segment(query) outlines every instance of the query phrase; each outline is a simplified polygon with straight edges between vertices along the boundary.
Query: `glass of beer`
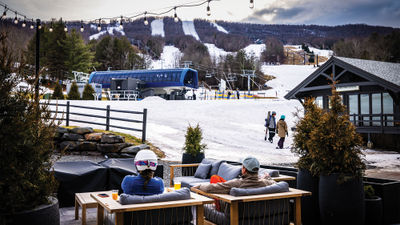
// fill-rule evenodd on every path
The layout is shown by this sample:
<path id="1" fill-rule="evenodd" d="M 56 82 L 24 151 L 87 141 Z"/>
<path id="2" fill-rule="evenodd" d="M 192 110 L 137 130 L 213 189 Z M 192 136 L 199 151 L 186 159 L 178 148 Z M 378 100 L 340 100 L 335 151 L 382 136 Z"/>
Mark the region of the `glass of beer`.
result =
<path id="1" fill-rule="evenodd" d="M 112 190 L 112 198 L 113 200 L 117 200 L 118 198 L 118 190 Z"/>
<path id="2" fill-rule="evenodd" d="M 174 189 L 177 190 L 181 188 L 181 182 L 174 182 Z"/>

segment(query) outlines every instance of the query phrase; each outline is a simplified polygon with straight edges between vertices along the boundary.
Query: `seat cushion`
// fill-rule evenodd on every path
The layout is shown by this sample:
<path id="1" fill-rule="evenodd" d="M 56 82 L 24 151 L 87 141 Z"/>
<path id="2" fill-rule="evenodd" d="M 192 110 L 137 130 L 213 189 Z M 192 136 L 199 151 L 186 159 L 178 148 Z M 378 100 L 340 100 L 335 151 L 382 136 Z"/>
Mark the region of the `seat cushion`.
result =
<path id="1" fill-rule="evenodd" d="M 203 159 L 201 163 L 207 164 L 211 164 L 212 165 L 209 176 L 211 177 L 212 175 L 216 175 L 218 172 L 220 166 L 222 162 L 223 162 L 225 161 L 212 159 L 206 158 L 204 159 Z"/>
<path id="2" fill-rule="evenodd" d="M 267 173 L 271 176 L 269 177 L 279 177 L 279 171 L 277 170 L 270 169 L 260 168 L 259 172 L 259 176 L 261 176 L 265 174 L 266 173 Z"/>
<path id="3" fill-rule="evenodd" d="M 209 173 L 212 166 L 213 165 L 209 164 L 200 163 L 200 165 L 198 166 L 194 175 L 194 177 L 203 179 L 207 179 L 209 177 Z"/>
<path id="4" fill-rule="evenodd" d="M 181 189 L 170 192 L 166 192 L 161 194 L 144 196 L 137 195 L 121 194 L 120 197 L 120 202 L 122 205 L 133 204 L 145 203 L 152 202 L 157 202 L 172 201 L 190 199 L 190 190 L 187 188 L 181 188 Z"/>
<path id="5" fill-rule="evenodd" d="M 226 180 L 231 180 L 238 177 L 240 175 L 242 166 L 235 165 L 231 165 L 225 162 L 222 162 L 220 166 L 217 175 L 222 177 Z"/>
<path id="6" fill-rule="evenodd" d="M 181 187 L 185 187 L 189 188 L 195 185 L 192 184 L 205 183 L 209 183 L 210 181 L 209 179 L 205 179 L 197 178 L 193 176 L 183 176 L 181 177 L 175 177 L 174 179 L 174 183 L 177 182 L 181 182 Z"/>
<path id="7" fill-rule="evenodd" d="M 253 188 L 232 188 L 230 191 L 230 195 L 235 196 L 245 196 L 250 195 L 267 194 L 276 193 L 285 192 L 289 191 L 289 186 L 287 182 L 281 181 L 281 182 L 270 185 L 265 187 Z"/>

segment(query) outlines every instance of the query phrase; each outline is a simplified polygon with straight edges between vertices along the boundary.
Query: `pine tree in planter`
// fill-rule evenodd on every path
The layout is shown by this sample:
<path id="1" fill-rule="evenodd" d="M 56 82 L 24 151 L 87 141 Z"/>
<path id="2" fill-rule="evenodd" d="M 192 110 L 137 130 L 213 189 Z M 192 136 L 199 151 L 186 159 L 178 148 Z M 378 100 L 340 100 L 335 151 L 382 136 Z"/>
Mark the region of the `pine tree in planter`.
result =
<path id="1" fill-rule="evenodd" d="M 182 163 L 184 164 L 193 163 L 197 163 L 201 162 L 204 157 L 204 151 L 206 147 L 206 145 L 201 143 L 202 139 L 202 131 L 198 123 L 196 127 L 192 127 L 189 123 L 185 137 L 185 144 L 183 148 L 184 152 L 182 158 Z"/>
<path id="2" fill-rule="evenodd" d="M 13 72 L 14 58 L 4 35 L 0 33 L 0 147 L 0 172 L 1 176 L 0 185 L 0 224 L 28 224 L 32 225 L 41 224 L 59 224 L 59 218 L 58 203 L 57 199 L 49 197 L 54 193 L 56 186 L 55 178 L 51 171 L 51 163 L 50 158 L 53 151 L 52 145 L 56 127 L 45 105 L 40 107 L 38 99 L 32 101 L 29 97 L 34 96 L 32 90 L 14 92 L 19 76 L 18 70 Z M 35 81 L 38 82 L 38 76 Z"/>
<path id="3" fill-rule="evenodd" d="M 310 168 L 312 173 L 320 175 L 319 186 L 319 201 L 322 224 L 364 224 L 364 198 L 362 176 L 365 169 L 365 165 L 361 157 L 362 155 L 360 147 L 363 142 L 355 127 L 350 120 L 346 108 L 342 103 L 342 101 L 335 88 L 335 82 L 332 83 L 332 95 L 330 98 L 330 109 L 323 113 L 319 123 L 310 134 L 310 137 L 306 144 L 312 159 L 312 164 Z"/>
<path id="4" fill-rule="evenodd" d="M 51 97 L 53 99 L 57 99 L 64 100 L 64 96 L 62 91 L 62 87 L 58 80 L 57 79 L 53 93 Z"/>
<path id="5" fill-rule="evenodd" d="M 84 88 L 82 96 L 83 101 L 84 100 L 94 100 L 94 95 L 93 95 L 95 92 L 92 86 L 88 83 L 87 83 Z"/>
<path id="6" fill-rule="evenodd" d="M 70 88 L 70 90 L 68 94 L 68 99 L 71 100 L 80 100 L 81 98 L 76 82 L 73 82 Z"/>

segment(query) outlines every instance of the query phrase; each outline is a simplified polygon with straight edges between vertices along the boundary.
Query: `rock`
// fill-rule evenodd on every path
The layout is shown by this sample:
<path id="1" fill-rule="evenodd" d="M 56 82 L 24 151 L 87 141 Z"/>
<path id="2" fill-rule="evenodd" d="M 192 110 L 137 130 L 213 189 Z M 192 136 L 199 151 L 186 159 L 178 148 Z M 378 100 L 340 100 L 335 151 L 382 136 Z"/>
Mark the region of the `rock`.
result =
<path id="1" fill-rule="evenodd" d="M 97 151 L 104 153 L 115 153 L 120 152 L 120 150 L 130 145 L 127 143 L 115 143 L 113 144 L 97 144 Z"/>
<path id="2" fill-rule="evenodd" d="M 63 140 L 72 141 L 78 141 L 79 139 L 83 139 L 83 136 L 78 134 L 72 133 L 64 133 L 62 137 Z"/>
<path id="3" fill-rule="evenodd" d="M 146 149 L 150 149 L 148 145 L 144 144 L 142 144 L 140 145 L 127 147 L 122 149 L 121 152 L 122 153 L 136 154 L 141 150 Z"/>
<path id="4" fill-rule="evenodd" d="M 89 134 L 85 134 L 85 139 L 88 141 L 97 141 L 97 142 L 101 140 L 102 139 L 103 133 L 87 133 Z"/>
<path id="5" fill-rule="evenodd" d="M 95 142 L 83 141 L 81 142 L 77 142 L 77 150 L 82 151 L 96 151 L 97 149 L 97 144 Z"/>
<path id="6" fill-rule="evenodd" d="M 104 134 L 101 138 L 101 143 L 110 143 L 108 144 L 117 143 L 121 143 L 125 142 L 125 138 L 121 136 L 112 134 Z"/>
<path id="7" fill-rule="evenodd" d="M 64 141 L 60 143 L 60 150 L 73 151 L 75 151 L 77 147 L 77 143 L 73 141 Z"/>
<path id="8" fill-rule="evenodd" d="M 56 133 L 55 135 L 55 139 L 56 139 L 63 138 L 61 137 L 65 134 L 63 133 L 67 133 L 70 131 L 66 128 L 60 127 L 57 127 Z"/>
<path id="9" fill-rule="evenodd" d="M 76 127 L 78 128 L 74 128 L 70 131 L 73 133 L 82 135 L 88 133 L 93 133 L 93 131 L 94 133 L 93 128 L 89 127 Z"/>

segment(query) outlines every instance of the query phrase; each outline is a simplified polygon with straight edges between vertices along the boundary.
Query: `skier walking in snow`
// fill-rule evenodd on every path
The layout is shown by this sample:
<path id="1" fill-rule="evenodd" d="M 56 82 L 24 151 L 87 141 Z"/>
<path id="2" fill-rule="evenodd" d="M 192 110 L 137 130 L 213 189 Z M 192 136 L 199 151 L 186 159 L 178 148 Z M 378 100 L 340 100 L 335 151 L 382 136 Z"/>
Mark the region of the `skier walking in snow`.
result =
<path id="1" fill-rule="evenodd" d="M 269 115 L 266 119 L 266 126 L 269 132 L 269 137 L 268 139 L 272 144 L 273 140 L 274 135 L 275 137 L 276 123 L 276 118 L 275 120 L 276 112 L 274 111 L 272 111 L 272 115 Z"/>
<path id="2" fill-rule="evenodd" d="M 277 124 L 276 128 L 278 135 L 280 138 L 278 142 L 278 148 L 282 149 L 285 139 L 285 135 L 288 136 L 287 123 L 286 125 L 285 119 L 285 115 L 281 115 L 281 117 Z"/>

